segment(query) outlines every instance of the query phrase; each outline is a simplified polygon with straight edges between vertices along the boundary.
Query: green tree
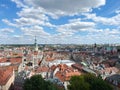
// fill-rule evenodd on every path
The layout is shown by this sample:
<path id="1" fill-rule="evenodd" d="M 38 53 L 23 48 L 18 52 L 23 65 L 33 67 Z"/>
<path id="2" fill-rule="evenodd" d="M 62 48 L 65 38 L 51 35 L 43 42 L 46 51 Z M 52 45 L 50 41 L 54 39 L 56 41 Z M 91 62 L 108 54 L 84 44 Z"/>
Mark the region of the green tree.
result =
<path id="1" fill-rule="evenodd" d="M 95 75 L 91 74 L 83 74 L 85 75 L 77 76 L 73 76 L 70 80 L 70 85 L 68 85 L 68 90 L 113 90 L 113 88 L 106 82 L 100 77 L 96 77 Z"/>
<path id="2" fill-rule="evenodd" d="M 90 87 L 90 90 L 113 90 L 112 86 L 110 85 L 99 76 L 97 78 L 95 75 L 91 74 L 85 74 L 84 77 L 85 81 L 89 83 Z"/>
<path id="3" fill-rule="evenodd" d="M 68 85 L 68 90 L 89 90 L 89 84 L 88 83 L 84 81 L 84 77 L 82 76 L 73 76 L 70 80 L 70 85 Z"/>
<path id="4" fill-rule="evenodd" d="M 36 76 L 32 76 L 30 79 L 26 79 L 23 87 L 24 90 L 59 90 L 56 86 L 48 81 L 46 81 L 40 76 L 42 75 L 34 75 Z"/>

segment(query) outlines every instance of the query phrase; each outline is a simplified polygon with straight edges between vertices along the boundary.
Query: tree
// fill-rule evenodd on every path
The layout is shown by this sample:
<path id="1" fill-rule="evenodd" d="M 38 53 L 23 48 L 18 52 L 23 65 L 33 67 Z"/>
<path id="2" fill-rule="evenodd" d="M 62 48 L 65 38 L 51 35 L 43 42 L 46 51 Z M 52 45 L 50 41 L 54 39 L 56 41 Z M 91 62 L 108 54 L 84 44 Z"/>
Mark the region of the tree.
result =
<path id="1" fill-rule="evenodd" d="M 106 82 L 100 77 L 96 77 L 95 75 L 91 74 L 83 74 L 85 75 L 77 76 L 73 76 L 70 80 L 70 85 L 68 85 L 68 90 L 113 90 L 113 88 Z"/>
<path id="2" fill-rule="evenodd" d="M 97 78 L 95 75 L 91 74 L 85 74 L 84 77 L 85 81 L 89 83 L 90 87 L 90 90 L 113 90 L 112 86 L 110 85 L 99 76 Z"/>
<path id="3" fill-rule="evenodd" d="M 32 76 L 30 79 L 26 79 L 23 87 L 24 90 L 59 90 L 55 85 L 48 81 L 46 81 L 40 76 L 42 75 L 36 75 Z"/>
<path id="4" fill-rule="evenodd" d="M 88 83 L 84 81 L 84 77 L 82 76 L 73 76 L 70 80 L 70 85 L 68 85 L 68 90 L 89 90 L 89 84 Z"/>

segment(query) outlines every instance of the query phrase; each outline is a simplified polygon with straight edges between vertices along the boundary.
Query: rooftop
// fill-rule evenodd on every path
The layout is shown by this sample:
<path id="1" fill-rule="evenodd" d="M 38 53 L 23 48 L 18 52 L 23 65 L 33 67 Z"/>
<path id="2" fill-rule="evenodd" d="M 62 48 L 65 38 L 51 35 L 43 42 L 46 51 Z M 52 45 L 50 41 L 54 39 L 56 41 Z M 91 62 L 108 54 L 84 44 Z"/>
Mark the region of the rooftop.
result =
<path id="1" fill-rule="evenodd" d="M 13 68 L 11 66 L 8 66 L 4 67 L 0 67 L 0 85 L 5 85 L 10 78 L 13 74 Z"/>

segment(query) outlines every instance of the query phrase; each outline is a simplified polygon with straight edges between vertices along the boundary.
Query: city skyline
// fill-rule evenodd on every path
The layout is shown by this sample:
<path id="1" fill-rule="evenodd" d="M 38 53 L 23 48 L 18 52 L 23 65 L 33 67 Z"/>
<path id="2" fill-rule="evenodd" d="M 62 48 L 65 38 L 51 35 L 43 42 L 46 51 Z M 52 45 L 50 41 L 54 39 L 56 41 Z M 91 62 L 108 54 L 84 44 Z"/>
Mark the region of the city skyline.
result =
<path id="1" fill-rule="evenodd" d="M 111 44 L 120 42 L 120 1 L 118 0 L 75 0 L 77 1 L 69 0 L 43 0 L 45 1 L 37 0 L 0 0 L 0 44 L 29 44 L 34 43 L 34 39 L 36 35 L 37 39 L 37 43 L 40 44 L 44 44 L 42 43 L 49 44 L 91 44 L 96 43 L 100 44 L 109 43 Z"/>

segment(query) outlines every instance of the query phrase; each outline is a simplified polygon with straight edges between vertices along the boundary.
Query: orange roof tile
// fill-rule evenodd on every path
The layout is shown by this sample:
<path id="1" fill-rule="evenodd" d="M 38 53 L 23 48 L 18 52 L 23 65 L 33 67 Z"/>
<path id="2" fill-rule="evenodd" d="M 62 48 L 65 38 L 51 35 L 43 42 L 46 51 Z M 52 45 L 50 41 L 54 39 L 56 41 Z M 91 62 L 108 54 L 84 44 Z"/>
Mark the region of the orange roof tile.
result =
<path id="1" fill-rule="evenodd" d="M 44 66 L 45 67 L 41 67 L 37 68 L 36 73 L 47 72 L 48 72 L 49 68 Z"/>
<path id="2" fill-rule="evenodd" d="M 62 81 L 65 81 L 70 80 L 71 76 L 80 75 L 82 74 L 77 70 L 76 70 L 71 67 L 69 67 L 65 64 L 59 64 L 58 67 L 60 68 L 60 72 L 59 70 L 55 75 L 57 77 Z"/>
<path id="3" fill-rule="evenodd" d="M 4 58 L 0 59 L 0 62 L 11 62 L 12 64 L 21 63 L 22 63 L 22 57 L 13 57 L 11 58 Z"/>
<path id="4" fill-rule="evenodd" d="M 6 66 L 8 67 L 0 67 L 0 85 L 5 85 L 9 79 L 10 79 L 13 74 L 13 68 L 10 66 Z"/>

